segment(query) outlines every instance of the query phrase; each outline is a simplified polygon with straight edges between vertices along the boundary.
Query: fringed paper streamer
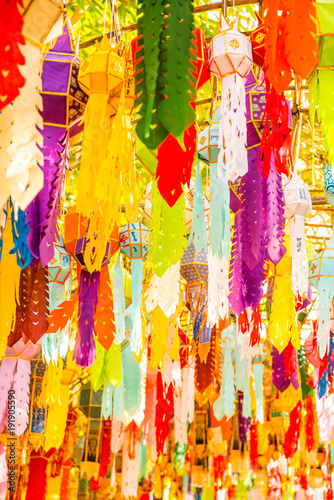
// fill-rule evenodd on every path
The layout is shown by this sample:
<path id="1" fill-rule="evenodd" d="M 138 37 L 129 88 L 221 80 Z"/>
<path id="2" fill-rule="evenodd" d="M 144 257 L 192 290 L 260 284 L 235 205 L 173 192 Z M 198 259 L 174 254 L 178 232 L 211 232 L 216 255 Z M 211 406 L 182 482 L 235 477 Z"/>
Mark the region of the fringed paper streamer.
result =
<path id="1" fill-rule="evenodd" d="M 230 419 L 233 415 L 235 410 L 235 382 L 234 369 L 232 361 L 232 347 L 233 333 L 229 327 L 222 332 L 222 342 L 221 344 L 223 361 L 222 378 L 222 383 L 220 389 L 220 397 L 214 402 L 213 407 L 214 413 L 217 419 L 220 420 L 225 416 Z"/>
<path id="2" fill-rule="evenodd" d="M 182 5 L 175 1 L 168 6 L 159 1 L 149 5 L 145 0 L 138 5 L 138 14 L 140 21 L 138 29 L 139 33 L 136 72 L 136 89 L 137 93 L 136 106 L 142 105 L 140 110 L 142 117 L 137 125 L 137 133 L 141 140 L 151 149 L 155 149 L 170 133 L 181 143 L 184 130 L 194 122 L 194 111 L 190 104 L 192 87 L 191 83 L 195 83 L 195 78 L 191 72 L 193 16 L 192 7 L 190 3 Z M 175 40 L 182 40 L 182 43 L 176 44 Z M 184 69 L 181 75 L 180 67 Z M 157 77 L 162 74 L 162 79 Z M 173 65 L 171 60 L 173 53 Z M 179 184 L 175 182 L 175 187 Z M 161 58 L 162 53 L 165 57 Z"/>
<path id="3" fill-rule="evenodd" d="M 258 434 L 257 429 L 258 425 L 257 424 L 253 422 L 251 425 L 250 430 L 250 465 L 253 472 L 255 472 L 259 470 L 259 465 L 258 444 Z"/>
<path id="4" fill-rule="evenodd" d="M 316 2 L 313 0 L 308 0 L 305 2 L 302 0 L 293 0 L 289 6 L 289 13 L 286 19 L 286 34 L 285 45 L 287 62 L 293 70 L 295 74 L 304 79 L 308 77 L 310 73 L 317 63 L 318 59 L 317 54 L 318 50 L 317 41 L 315 37 L 317 31 L 316 16 Z"/>
<path id="5" fill-rule="evenodd" d="M 242 346 L 237 336 L 235 348 L 235 381 L 236 391 L 239 391 L 243 393 L 242 406 L 242 417 L 245 418 L 251 417 L 250 394 L 250 383 L 249 362 L 246 356 L 242 351 Z"/>
<path id="6" fill-rule="evenodd" d="M 115 322 L 113 301 L 112 294 L 112 290 L 108 266 L 103 266 L 100 272 L 100 283 L 98 300 L 96 310 L 94 316 L 94 329 L 97 336 L 97 341 L 107 350 L 109 350 L 114 340 L 115 334 Z"/>
<path id="7" fill-rule="evenodd" d="M 228 183 L 220 180 L 217 175 L 217 163 L 210 163 L 210 207 L 209 218 L 210 222 L 209 235 L 209 244 L 213 255 L 218 255 L 219 259 L 223 257 L 228 261 L 230 254 L 230 242 L 231 238 L 230 225 L 230 210 L 229 206 L 230 202 L 230 191 Z"/>
<path id="8" fill-rule="evenodd" d="M 133 418 L 140 408 L 142 399 L 141 386 L 142 386 L 141 381 L 143 375 L 141 371 L 141 367 L 134 357 L 134 353 L 127 347 L 122 353 L 122 364 L 124 368 L 123 372 L 124 390 L 124 409 L 127 414 L 128 418 Z"/>
<path id="9" fill-rule="evenodd" d="M 16 304 L 19 300 L 20 268 L 17 264 L 17 260 L 15 255 L 10 253 L 14 245 L 11 226 L 8 221 L 5 227 L 3 234 L 3 248 L 2 257 L 0 263 L 0 316 L 2 319 L 2 329 L 0 339 L 0 356 L 4 356 L 7 343 L 7 338 L 15 324 L 16 310 Z M 8 211 L 9 216 L 14 216 L 11 209 L 9 206 Z"/>
<path id="10" fill-rule="evenodd" d="M 291 115 L 289 102 L 285 97 L 283 92 L 279 93 L 272 87 L 266 78 L 266 107 L 263 118 L 264 124 L 261 141 L 260 154 L 259 160 L 262 160 L 262 168 L 265 179 L 268 177 L 271 166 L 271 156 L 274 155 L 274 165 L 279 175 L 284 174 L 289 177 L 289 172 L 288 157 L 291 165 L 291 134 L 290 130 L 291 124 Z"/>
<path id="11" fill-rule="evenodd" d="M 93 360 L 91 367 L 91 381 L 94 391 L 98 391 L 102 386 L 107 387 L 109 382 L 114 386 L 118 387 L 122 379 L 123 375 L 121 357 L 121 346 L 113 343 L 109 350 L 104 349 L 98 341 L 96 343 L 96 359 Z"/>
<path id="12" fill-rule="evenodd" d="M 5 425 L 7 425 L 7 412 L 8 400 L 9 392 L 12 388 L 17 362 L 16 358 L 3 358 L 0 368 L 1 381 L 0 384 L 0 432 L 2 433 Z M 10 431 L 14 431 L 14 426 L 12 425 L 8 426 Z"/>
<path id="13" fill-rule="evenodd" d="M 61 485 L 60 496 L 63 500 L 70 500 L 70 494 L 69 490 L 70 484 L 70 474 L 72 462 L 69 458 L 62 465 Z"/>
<path id="14" fill-rule="evenodd" d="M 115 322 L 116 334 L 114 340 L 115 344 L 120 344 L 125 338 L 125 296 L 124 279 L 119 253 L 117 260 L 116 265 L 114 269 L 113 282 L 113 290 L 114 308 Z"/>
<path id="15" fill-rule="evenodd" d="M 7 0 L 4 6 L 4 14 L 1 19 L 0 28 L 3 35 L 0 46 L 1 61 L 0 72 L 0 86 L 1 90 L 0 97 L 0 110 L 9 105 L 19 95 L 20 89 L 25 84 L 25 79 L 20 72 L 19 67 L 24 65 L 25 61 L 23 54 L 21 53 L 20 46 L 25 44 L 25 38 L 22 36 L 23 18 L 18 7 L 22 7 L 22 0 L 17 0 L 13 2 Z"/>
<path id="16" fill-rule="evenodd" d="M 271 0 L 264 0 L 264 11 L 266 14 L 264 18 L 265 38 L 265 44 L 266 48 L 264 69 L 267 77 L 270 81 L 277 92 L 282 93 L 289 84 L 292 78 L 291 68 L 286 59 L 287 50 L 286 46 L 287 28 L 286 24 L 287 16 L 287 8 L 281 5 L 279 0 L 269 1 Z M 282 9 L 281 15 L 279 15 L 279 9 Z"/>
<path id="17" fill-rule="evenodd" d="M 36 344 L 46 332 L 48 328 L 49 301 L 48 278 L 47 269 L 41 267 L 41 263 L 37 263 L 33 268 L 27 267 L 21 270 L 20 287 L 20 291 L 19 298 L 16 310 L 16 318 L 15 327 L 9 338 L 9 345 L 11 346 L 21 338 L 25 341 L 29 340 Z"/>
<path id="18" fill-rule="evenodd" d="M 29 472 L 29 477 L 27 487 L 26 496 L 26 500 L 45 500 L 46 495 L 47 477 L 47 470 L 48 460 L 52 454 L 54 450 L 51 450 L 45 453 L 44 449 L 39 449 L 38 451 L 32 450 L 30 455 Z"/>
<path id="19" fill-rule="evenodd" d="M 1 166 L 0 175 L 2 187 L 2 195 L 0 199 L 0 206 L 4 205 L 10 195 L 16 213 L 19 207 L 24 211 L 43 186 L 43 173 L 39 167 L 43 165 L 43 156 L 39 147 L 43 144 L 40 132 L 43 128 L 42 119 L 39 112 L 42 108 L 42 99 L 38 92 L 40 85 L 40 48 L 27 41 L 20 49 L 25 61 L 24 65 L 19 68 L 25 82 L 20 90 L 20 94 L 11 105 L 4 108 L 0 116 L 1 144 L 0 152 Z M 10 123 L 10 127 L 6 126 Z"/>
<path id="20" fill-rule="evenodd" d="M 92 477 L 90 483 L 90 487 L 93 492 L 101 488 L 101 483 L 103 479 L 107 474 L 110 462 L 111 438 L 111 422 L 109 419 L 103 421 L 102 426 L 101 439 L 102 441 L 99 461 L 100 463 L 98 478 Z"/>
<path id="21" fill-rule="evenodd" d="M 15 393 L 15 429 L 14 431 L 17 436 L 21 436 L 27 428 L 29 423 L 29 407 L 30 385 L 30 361 L 23 359 L 17 359 L 16 372 L 14 378 L 13 389 Z"/>
<path id="22" fill-rule="evenodd" d="M 111 46 L 106 35 L 94 53 L 87 58 L 81 65 L 78 77 L 80 87 L 89 93 L 89 98 L 86 109 L 81 164 L 78 179 L 77 209 L 82 215 L 89 217 L 92 211 L 98 214 L 97 198 L 95 198 L 95 189 L 99 173 L 103 162 L 107 158 L 109 140 L 111 135 L 110 110 L 108 106 L 109 94 L 118 93 L 125 77 L 125 62 Z M 106 73 L 107 78 L 99 78 L 99 72 Z M 109 183 L 109 176 L 104 182 Z M 98 170 L 95 165 L 99 166 Z"/>
<path id="23" fill-rule="evenodd" d="M 146 401 L 144 413 L 144 418 L 141 429 L 143 430 L 144 439 L 148 446 L 155 447 L 156 440 L 155 419 L 156 395 L 156 387 L 157 373 L 156 371 L 152 372 L 152 371 L 148 369 L 146 377 L 146 388 L 145 401 Z"/>
<path id="24" fill-rule="evenodd" d="M 227 316 L 229 304 L 228 299 L 229 282 L 228 281 L 228 262 L 223 256 L 221 259 L 216 255 L 213 254 L 211 249 L 209 247 L 208 256 L 208 267 L 209 271 L 208 276 L 208 309 L 207 324 L 211 327 L 218 324 L 219 319 L 223 319 Z"/>
<path id="25" fill-rule="evenodd" d="M 133 456 L 129 456 L 128 448 L 130 443 L 130 436 L 129 431 L 125 431 L 124 436 L 122 462 L 122 484 L 121 489 L 123 498 L 137 498 L 138 482 L 139 475 L 140 455 L 140 442 L 138 441 L 136 442 L 134 451 Z"/>
<path id="26" fill-rule="evenodd" d="M 158 368 L 162 369 L 163 365 L 164 355 L 168 347 L 169 325 L 169 320 L 158 305 L 150 314 L 151 334 L 151 340 L 150 359 L 149 366 L 151 370 Z"/>
<path id="27" fill-rule="evenodd" d="M 174 396 L 174 423 L 175 429 L 174 442 L 177 446 L 177 443 L 182 446 L 187 443 L 187 420 L 183 421 L 182 418 L 182 392 L 175 391 Z"/>
<path id="28" fill-rule="evenodd" d="M 95 350 L 94 327 L 94 316 L 96 309 L 99 295 L 100 273 L 98 272 L 91 274 L 84 270 L 82 270 L 80 276 L 78 301 L 79 299 L 78 320 L 78 331 L 73 356 L 79 366 L 91 366 L 92 362 L 96 355 Z"/>
<path id="29" fill-rule="evenodd" d="M 244 417 L 243 414 L 244 413 L 243 408 L 244 397 L 242 393 L 240 391 L 238 394 L 238 418 L 239 438 L 241 443 L 246 443 L 247 441 L 247 433 L 249 428 L 250 422 L 250 418 Z"/>
<path id="30" fill-rule="evenodd" d="M 7 449 L 4 443 L 0 441 L 0 500 L 6 500 L 7 488 L 7 483 L 8 479 L 7 472 L 8 472 L 7 465 L 6 453 Z"/>
<path id="31" fill-rule="evenodd" d="M 240 220 L 241 216 L 239 211 L 235 218 L 234 232 L 232 242 L 229 276 L 230 287 L 229 302 L 231 307 L 236 314 L 239 315 L 246 309 L 246 303 L 242 287 L 243 279 L 242 270 L 243 266 L 241 253 L 240 249 L 241 245 L 241 239 Z"/>
<path id="32" fill-rule="evenodd" d="M 10 253 L 15 253 L 17 258 L 17 263 L 22 269 L 27 266 L 29 266 L 31 262 L 33 257 L 31 253 L 27 244 L 27 236 L 30 230 L 29 226 L 26 222 L 25 218 L 25 212 L 18 208 L 17 219 L 13 215 L 11 218 L 12 227 L 12 231 L 14 246 Z"/>
<path id="33" fill-rule="evenodd" d="M 182 369 L 182 405 L 181 420 L 186 422 L 186 420 L 190 423 L 192 423 L 194 419 L 195 401 L 195 386 L 194 382 L 195 370 L 195 360 L 192 358 L 189 359 L 189 365 Z"/>
<path id="34" fill-rule="evenodd" d="M 285 438 L 283 446 L 284 454 L 286 458 L 291 458 L 297 450 L 300 433 L 301 426 L 302 410 L 302 405 L 299 401 L 295 408 L 291 411 L 290 416 L 290 424 L 285 436 Z"/>
<path id="35" fill-rule="evenodd" d="M 150 258 L 153 264 L 153 271 L 160 279 L 171 266 L 177 264 L 181 258 L 186 244 L 185 224 L 186 220 L 185 211 L 185 197 L 183 193 L 179 197 L 175 204 L 171 208 L 162 197 L 158 190 L 157 182 L 153 180 L 152 189 L 152 198 L 151 219 L 150 226 L 151 230 L 150 235 L 150 241 L 151 247 L 149 251 Z"/>
<path id="36" fill-rule="evenodd" d="M 276 266 L 286 253 L 286 248 L 283 242 L 284 238 L 285 228 L 283 192 L 282 189 L 282 177 L 276 171 L 275 166 L 274 155 L 272 154 L 270 158 L 270 167 L 267 179 L 263 176 L 264 191 L 265 189 L 264 200 L 264 210 L 266 229 L 266 257 Z"/>
<path id="37" fill-rule="evenodd" d="M 169 317 L 175 313 L 179 300 L 179 286 L 180 266 L 180 262 L 171 266 L 170 269 L 165 272 L 161 278 L 154 274 L 151 279 L 149 286 L 146 291 L 145 301 L 147 313 L 149 313 L 155 309 L 159 305 L 166 317 Z"/>
<path id="38" fill-rule="evenodd" d="M 133 351 L 142 350 L 142 325 L 141 318 L 142 296 L 143 267 L 143 259 L 133 259 L 131 263 L 131 289 L 132 295 L 133 317 L 133 328 L 131 334 L 131 347 Z"/>
<path id="39" fill-rule="evenodd" d="M 164 392 L 163 385 L 162 376 L 160 371 L 158 371 L 157 380 L 156 406 L 155 415 L 156 441 L 156 450 L 158 456 L 163 453 L 165 442 L 170 432 L 169 421 L 172 415 L 174 406 L 173 389 L 172 383 Z"/>
<path id="40" fill-rule="evenodd" d="M 272 381 L 276 388 L 282 393 L 290 384 L 290 379 L 286 373 L 284 361 L 284 349 L 281 353 L 273 346 L 272 357 L 272 367 L 273 371 L 272 376 Z"/>
<path id="41" fill-rule="evenodd" d="M 200 359 L 199 349 L 197 349 L 195 361 L 196 361 L 195 368 L 195 378 L 196 400 L 201 406 L 208 401 L 212 404 L 219 398 L 219 390 L 221 379 L 221 357 L 220 336 L 218 331 L 216 331 L 216 327 L 213 326 L 209 351 L 205 359 Z"/>
<path id="42" fill-rule="evenodd" d="M 291 278 L 288 276 L 275 276 L 275 283 L 272 302 L 272 307 L 270 316 L 269 331 L 270 338 L 273 344 L 276 348 L 281 353 L 291 340 L 292 345 L 298 350 L 300 346 L 299 332 L 297 326 L 295 309 L 294 304 L 294 296 L 291 287 Z"/>
<path id="43" fill-rule="evenodd" d="M 198 253 L 204 248 L 206 248 L 207 242 L 206 229 L 204 215 L 204 210 L 203 199 L 204 195 L 203 190 L 202 181 L 200 173 L 199 159 L 198 157 L 197 162 L 195 181 L 194 192 L 194 198 L 192 220 L 192 226 L 188 241 L 189 242 L 193 241 L 196 253 Z"/>
<path id="44" fill-rule="evenodd" d="M 315 445 L 315 427 L 314 402 L 310 393 L 306 398 L 306 423 L 305 421 L 306 447 L 307 451 L 310 452 L 314 449 Z"/>
<path id="45" fill-rule="evenodd" d="M 321 276 L 318 285 L 318 293 L 319 297 L 318 306 L 318 320 L 317 343 L 320 358 L 323 358 L 325 354 L 329 349 L 330 337 L 330 333 L 332 317 L 331 312 L 332 302 L 334 298 L 333 277 L 325 276 Z"/>
<path id="46" fill-rule="evenodd" d="M 263 397 L 263 365 L 261 361 L 261 356 L 255 356 L 253 363 L 253 370 L 255 390 L 256 404 L 256 421 L 261 424 L 265 423 L 264 422 L 264 418 Z"/>
<path id="47" fill-rule="evenodd" d="M 246 139 L 247 136 L 245 115 L 246 113 L 245 90 L 243 78 L 238 74 L 232 74 L 223 77 L 222 82 L 221 111 L 221 119 L 219 125 L 219 141 L 220 151 L 218 156 L 217 173 L 219 179 L 226 182 L 233 181 L 247 173 L 248 167 L 247 162 Z"/>
<path id="48" fill-rule="evenodd" d="M 70 396 L 69 386 L 60 383 L 60 391 L 56 400 L 51 404 L 49 406 L 48 414 L 46 424 L 46 434 L 44 447 L 45 451 L 49 451 L 52 448 L 59 449 L 63 442 L 65 433 L 67 418 Z"/>

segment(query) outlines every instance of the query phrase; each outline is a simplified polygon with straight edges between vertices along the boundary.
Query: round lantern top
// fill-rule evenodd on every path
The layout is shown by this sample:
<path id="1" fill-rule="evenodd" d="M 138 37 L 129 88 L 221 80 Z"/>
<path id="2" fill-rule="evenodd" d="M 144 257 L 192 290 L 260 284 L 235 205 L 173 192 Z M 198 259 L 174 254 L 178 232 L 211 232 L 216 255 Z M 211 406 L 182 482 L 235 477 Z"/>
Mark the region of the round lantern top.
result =
<path id="1" fill-rule="evenodd" d="M 196 254 L 195 248 L 192 242 L 187 248 L 184 253 L 181 262 L 180 272 L 183 277 L 189 285 L 201 283 L 208 283 L 208 266 L 207 251 L 203 248 L 200 252 Z"/>
<path id="2" fill-rule="evenodd" d="M 125 77 L 125 60 L 116 53 L 117 46 L 113 48 L 111 47 L 107 36 L 104 36 L 99 46 L 95 52 L 81 63 L 78 79 L 80 87 L 88 94 L 91 92 L 96 93 L 115 93 L 117 87 L 122 85 Z"/>
<path id="3" fill-rule="evenodd" d="M 222 13 L 221 15 L 220 26 L 220 33 L 211 40 L 208 52 L 209 66 L 210 70 L 219 78 L 224 78 L 224 77 L 235 73 L 244 78 L 249 71 L 253 63 L 252 56 L 252 43 L 246 36 L 238 31 L 238 23 L 239 17 L 231 28 Z"/>
<path id="4" fill-rule="evenodd" d="M 128 223 L 121 231 L 119 237 L 120 248 L 123 253 L 128 257 L 132 259 L 143 259 L 147 256 L 149 248 L 149 235 L 150 231 L 142 222 L 138 221 L 132 223 Z"/>
<path id="5" fill-rule="evenodd" d="M 292 217 L 297 216 L 305 217 L 312 211 L 312 206 L 310 194 L 308 189 L 301 180 L 295 170 L 290 180 L 285 186 L 283 192 L 285 205 L 284 207 L 285 211 L 284 215 L 288 220 Z"/>
<path id="6" fill-rule="evenodd" d="M 334 231 L 333 234 L 325 249 L 321 252 L 310 262 L 309 273 L 309 280 L 317 289 L 319 282 L 320 278 L 324 277 L 333 278 L 334 282 Z"/>

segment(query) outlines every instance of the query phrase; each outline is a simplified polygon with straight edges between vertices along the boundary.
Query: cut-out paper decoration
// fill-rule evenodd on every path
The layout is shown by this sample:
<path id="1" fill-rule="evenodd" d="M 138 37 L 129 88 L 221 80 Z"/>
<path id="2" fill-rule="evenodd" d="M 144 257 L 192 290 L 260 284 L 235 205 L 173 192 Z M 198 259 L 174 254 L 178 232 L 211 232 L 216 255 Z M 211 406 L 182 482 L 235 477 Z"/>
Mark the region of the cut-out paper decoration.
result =
<path id="1" fill-rule="evenodd" d="M 70 128 L 83 114 L 87 100 L 87 96 L 79 87 L 77 81 L 80 62 L 75 52 L 70 38 L 68 25 L 66 24 L 63 33 L 43 58 L 42 73 L 42 89 L 40 93 L 43 98 L 43 147 L 42 151 L 44 158 L 43 172 L 44 176 L 44 183 L 43 188 L 27 209 L 27 216 L 31 230 L 28 239 L 30 249 L 34 257 L 34 263 L 41 259 L 42 267 L 46 265 L 54 258 L 54 244 L 59 238 L 57 227 L 59 215 L 59 207 L 67 161 L 68 151 L 69 132 Z"/>
<path id="2" fill-rule="evenodd" d="M 29 407 L 30 385 L 30 365 L 31 359 L 41 350 L 41 343 L 35 344 L 29 341 L 26 343 L 20 340 L 11 347 L 7 347 L 5 355 L 2 360 L 0 371 L 1 378 L 0 411 L 0 431 L 2 432 L 6 424 L 9 433 L 21 436 L 29 426 Z M 14 414 L 14 418 L 8 417 Z"/>
<path id="3" fill-rule="evenodd" d="M 220 151 L 218 157 L 217 172 L 218 178 L 224 181 L 234 181 L 239 177 L 244 175 L 247 171 L 245 100 L 245 89 L 243 79 L 249 71 L 252 65 L 252 46 L 250 40 L 244 35 L 238 32 L 238 17 L 232 29 L 221 12 L 220 25 L 220 33 L 211 40 L 208 54 L 210 70 L 222 81 L 221 112 L 221 118 L 219 128 L 219 143 Z"/>
<path id="4" fill-rule="evenodd" d="M 292 281 L 292 288 L 295 294 L 299 293 L 300 297 L 307 296 L 309 284 L 308 281 L 308 264 L 305 241 L 305 217 L 312 211 L 312 205 L 309 191 L 297 175 L 295 170 L 290 180 L 284 187 L 285 217 L 289 220 L 290 241 L 291 245 L 292 265 L 291 275 Z"/>
<path id="5" fill-rule="evenodd" d="M 332 302 L 334 298 L 334 272 L 332 263 L 334 255 L 334 234 L 333 234 L 325 249 L 318 254 L 310 263 L 309 274 L 309 279 L 312 285 L 316 287 L 318 291 L 319 300 L 318 305 L 318 320 L 317 343 L 321 360 L 328 351 L 330 338 L 331 324 L 333 316 L 331 313 L 333 307 Z"/>
<path id="6" fill-rule="evenodd" d="M 143 261 L 147 255 L 149 250 L 149 229 L 144 226 L 141 222 L 137 221 L 127 225 L 120 231 L 119 242 L 122 253 L 131 259 L 131 284 L 133 316 L 133 328 L 131 334 L 131 348 L 135 351 L 139 351 L 143 348 L 142 339 L 142 323 L 141 318 L 142 298 L 143 276 Z"/>

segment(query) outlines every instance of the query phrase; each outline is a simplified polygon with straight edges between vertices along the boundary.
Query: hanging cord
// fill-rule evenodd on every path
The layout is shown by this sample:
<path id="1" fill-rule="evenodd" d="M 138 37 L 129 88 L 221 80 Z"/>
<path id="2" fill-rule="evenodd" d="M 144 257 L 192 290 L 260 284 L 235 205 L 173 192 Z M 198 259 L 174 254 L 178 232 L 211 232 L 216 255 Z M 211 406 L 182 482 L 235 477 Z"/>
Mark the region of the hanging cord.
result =
<path id="1" fill-rule="evenodd" d="M 107 14 L 107 0 L 105 0 L 104 18 L 103 27 L 103 37 L 105 34 L 106 18 Z"/>

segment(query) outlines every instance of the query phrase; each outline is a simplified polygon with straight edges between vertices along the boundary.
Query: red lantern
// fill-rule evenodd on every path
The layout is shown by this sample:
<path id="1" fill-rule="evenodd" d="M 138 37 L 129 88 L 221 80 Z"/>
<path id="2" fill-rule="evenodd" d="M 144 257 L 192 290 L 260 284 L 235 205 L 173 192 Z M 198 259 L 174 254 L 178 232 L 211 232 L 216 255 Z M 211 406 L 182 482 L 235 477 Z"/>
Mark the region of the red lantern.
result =
<path id="1" fill-rule="evenodd" d="M 266 32 L 263 21 L 256 11 L 257 20 L 258 18 L 259 23 L 258 27 L 253 31 L 250 38 L 252 43 L 253 51 L 253 60 L 259 67 L 263 68 L 264 64 L 266 50 L 265 43 L 265 36 Z"/>

